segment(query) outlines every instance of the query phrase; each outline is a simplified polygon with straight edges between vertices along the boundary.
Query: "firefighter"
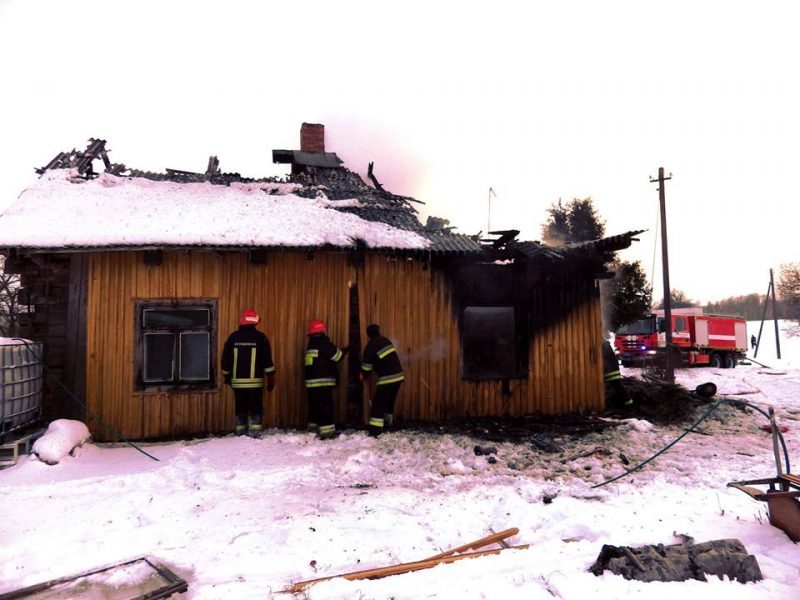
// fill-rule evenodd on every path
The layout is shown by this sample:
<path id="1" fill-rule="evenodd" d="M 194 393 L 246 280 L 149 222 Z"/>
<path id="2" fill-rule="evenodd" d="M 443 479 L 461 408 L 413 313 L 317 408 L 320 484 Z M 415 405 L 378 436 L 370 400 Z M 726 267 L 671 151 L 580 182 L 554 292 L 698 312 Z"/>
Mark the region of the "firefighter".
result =
<path id="1" fill-rule="evenodd" d="M 260 320 L 258 313 L 249 307 L 241 313 L 238 330 L 230 334 L 223 347 L 221 368 L 225 383 L 232 387 L 235 398 L 235 435 L 247 434 L 256 438 L 263 429 L 262 420 L 262 401 L 265 376 L 267 380 L 267 391 L 272 392 L 275 386 L 275 372 L 270 343 L 266 335 L 255 328 Z"/>
<path id="2" fill-rule="evenodd" d="M 622 383 L 622 376 L 619 369 L 619 363 L 615 353 L 608 340 L 604 340 L 602 344 L 602 349 L 603 367 L 606 399 L 612 407 L 617 408 L 630 409 L 633 405 L 633 401 Z"/>
<path id="3" fill-rule="evenodd" d="M 325 321 L 319 320 L 311 320 L 308 326 L 308 344 L 304 354 L 304 373 L 308 399 L 309 419 L 309 431 L 317 431 L 319 439 L 329 439 L 335 437 L 334 390 L 337 384 L 338 376 L 337 364 L 348 353 L 348 346 L 340 349 L 327 337 Z"/>
<path id="4" fill-rule="evenodd" d="M 372 401 L 369 423 L 369 435 L 376 437 L 392 426 L 395 401 L 401 385 L 404 380 L 404 373 L 395 347 L 390 340 L 380 334 L 379 324 L 372 324 L 365 328 L 369 341 L 365 347 L 360 376 L 363 382 L 373 370 L 378 378 Z"/>

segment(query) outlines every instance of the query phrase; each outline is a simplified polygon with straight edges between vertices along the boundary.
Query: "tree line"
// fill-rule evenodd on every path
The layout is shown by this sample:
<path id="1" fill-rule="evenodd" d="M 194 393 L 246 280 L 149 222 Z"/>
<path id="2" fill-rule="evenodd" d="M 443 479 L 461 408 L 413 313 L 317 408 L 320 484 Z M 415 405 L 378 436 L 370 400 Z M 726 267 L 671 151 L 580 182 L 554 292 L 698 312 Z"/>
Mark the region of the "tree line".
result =
<path id="1" fill-rule="evenodd" d="M 607 267 L 614 273 L 613 279 L 602 280 L 600 284 L 604 329 L 613 331 L 648 314 L 654 309 L 663 308 L 663 300 L 653 303 L 652 290 L 640 261 L 622 261 L 615 255 Z M 595 208 L 591 198 L 577 199 L 564 203 L 559 200 L 548 208 L 545 222 L 542 226 L 542 242 L 556 245 L 588 241 L 601 238 L 605 235 L 606 224 Z M 778 318 L 800 321 L 800 263 L 789 263 L 780 265 L 777 287 L 776 312 Z M 741 316 L 749 320 L 760 320 L 764 314 L 765 296 L 756 293 L 726 298 L 715 302 L 708 302 L 702 307 L 706 313 L 727 314 Z M 698 307 L 702 305 L 680 289 L 671 289 L 670 299 L 672 308 Z M 766 318 L 773 318 L 771 301 L 766 312 Z"/>

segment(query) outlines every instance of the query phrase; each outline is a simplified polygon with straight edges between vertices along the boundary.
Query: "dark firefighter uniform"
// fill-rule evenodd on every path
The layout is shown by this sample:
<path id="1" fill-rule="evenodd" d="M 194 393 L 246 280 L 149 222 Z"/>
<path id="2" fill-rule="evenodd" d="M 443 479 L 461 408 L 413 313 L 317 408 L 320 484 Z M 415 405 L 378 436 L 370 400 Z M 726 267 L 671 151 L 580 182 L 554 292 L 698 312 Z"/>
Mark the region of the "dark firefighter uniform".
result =
<path id="1" fill-rule="evenodd" d="M 604 340 L 602 344 L 602 349 L 603 367 L 606 399 L 614 408 L 628 408 L 632 406 L 633 402 L 622 384 L 622 376 L 619 369 L 619 363 L 615 353 L 608 340 Z"/>
<path id="2" fill-rule="evenodd" d="M 370 435 L 376 436 L 392 425 L 395 401 L 401 385 L 404 380 L 404 373 L 395 347 L 389 339 L 381 335 L 378 326 L 373 324 L 367 327 L 367 334 L 370 339 L 364 351 L 364 355 L 361 367 L 363 378 L 373 372 L 377 375 L 377 381 L 370 412 L 369 427 Z"/>
<path id="3" fill-rule="evenodd" d="M 231 334 L 226 341 L 223 348 L 221 369 L 226 383 L 232 387 L 235 397 L 236 433 L 241 434 L 248 430 L 255 433 L 262 430 L 262 400 L 265 376 L 268 381 L 267 389 L 271 392 L 275 384 L 274 376 L 275 372 L 270 344 L 267 336 L 256 328 L 259 319 L 257 314 L 253 311 L 246 310 L 242 316 L 239 329 Z"/>
<path id="4" fill-rule="evenodd" d="M 309 326 L 308 344 L 304 354 L 304 373 L 309 405 L 309 430 L 316 429 L 321 439 L 333 437 L 335 433 L 335 421 L 333 392 L 337 384 L 338 376 L 338 364 L 346 352 L 335 345 L 325 334 L 325 324 L 321 321 L 312 321 Z"/>

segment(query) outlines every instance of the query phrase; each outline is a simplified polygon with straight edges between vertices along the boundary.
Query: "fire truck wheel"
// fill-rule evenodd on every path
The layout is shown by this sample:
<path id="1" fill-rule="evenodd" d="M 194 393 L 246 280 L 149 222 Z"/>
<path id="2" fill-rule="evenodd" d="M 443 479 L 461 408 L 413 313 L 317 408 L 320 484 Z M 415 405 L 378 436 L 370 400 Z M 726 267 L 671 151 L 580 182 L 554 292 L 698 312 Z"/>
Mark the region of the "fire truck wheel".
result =
<path id="1" fill-rule="evenodd" d="M 727 354 L 724 358 L 724 368 L 735 368 L 736 366 L 737 361 L 734 355 L 732 354 Z"/>
<path id="2" fill-rule="evenodd" d="M 710 362 L 710 366 L 713 368 L 721 368 L 722 366 L 722 358 L 718 353 L 714 353 L 711 355 Z"/>

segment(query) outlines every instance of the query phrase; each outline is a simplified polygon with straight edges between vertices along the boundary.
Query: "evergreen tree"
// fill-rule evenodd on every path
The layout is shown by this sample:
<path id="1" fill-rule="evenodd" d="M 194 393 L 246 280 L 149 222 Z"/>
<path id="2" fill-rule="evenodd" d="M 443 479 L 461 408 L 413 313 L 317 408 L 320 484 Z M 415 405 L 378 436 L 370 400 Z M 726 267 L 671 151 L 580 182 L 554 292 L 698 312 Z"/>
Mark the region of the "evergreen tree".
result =
<path id="1" fill-rule="evenodd" d="M 627 324 L 644 317 L 651 312 L 652 296 L 652 287 L 648 284 L 646 275 L 639 261 L 615 261 L 611 267 L 615 272 L 615 277 L 601 282 L 601 296 L 603 300 L 605 328 L 614 331 Z"/>
<path id="2" fill-rule="evenodd" d="M 547 209 L 548 217 L 542 228 L 542 239 L 547 243 L 559 245 L 593 240 L 602 238 L 605 233 L 605 221 L 598 215 L 591 198 L 579 199 L 575 198 L 564 205 L 560 200 L 552 205 Z"/>

